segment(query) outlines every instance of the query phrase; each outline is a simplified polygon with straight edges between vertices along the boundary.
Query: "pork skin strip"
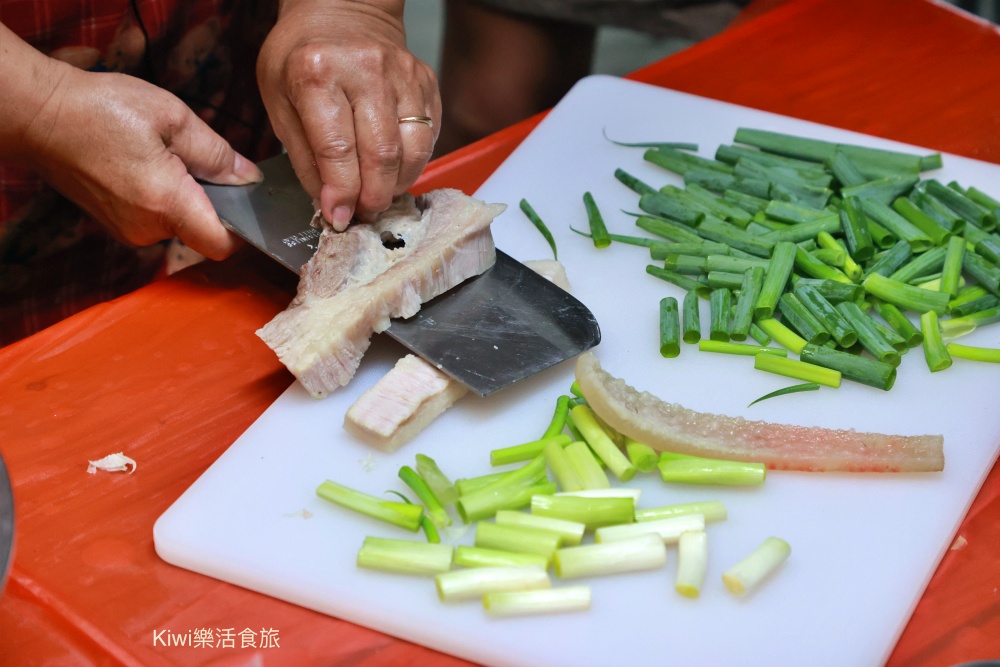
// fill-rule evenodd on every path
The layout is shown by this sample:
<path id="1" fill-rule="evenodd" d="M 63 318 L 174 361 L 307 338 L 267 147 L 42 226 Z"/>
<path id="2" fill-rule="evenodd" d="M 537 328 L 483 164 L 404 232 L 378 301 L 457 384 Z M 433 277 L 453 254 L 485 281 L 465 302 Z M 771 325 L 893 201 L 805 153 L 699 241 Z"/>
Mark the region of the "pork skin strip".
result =
<path id="1" fill-rule="evenodd" d="M 604 370 L 592 351 L 579 356 L 576 367 L 576 378 L 584 397 L 594 412 L 610 426 L 622 434 L 659 450 L 712 458 L 764 463 L 769 469 L 809 471 L 876 472 L 921 472 L 942 471 L 944 466 L 943 439 L 942 435 L 891 435 L 850 430 L 780 424 L 699 412 L 660 399 L 647 392 L 640 392 Z"/>
<path id="2" fill-rule="evenodd" d="M 323 228 L 317 251 L 302 270 L 296 296 L 287 308 L 256 332 L 313 397 L 321 398 L 352 380 L 373 334 L 389 328 L 390 318 L 409 318 L 420 309 L 421 304 L 491 267 L 495 261 L 495 249 L 490 229 L 491 221 L 506 208 L 503 204 L 486 204 L 451 188 L 429 192 L 417 199 L 407 193 L 396 199 L 391 207 L 370 224 L 352 224 L 344 233 Z"/>

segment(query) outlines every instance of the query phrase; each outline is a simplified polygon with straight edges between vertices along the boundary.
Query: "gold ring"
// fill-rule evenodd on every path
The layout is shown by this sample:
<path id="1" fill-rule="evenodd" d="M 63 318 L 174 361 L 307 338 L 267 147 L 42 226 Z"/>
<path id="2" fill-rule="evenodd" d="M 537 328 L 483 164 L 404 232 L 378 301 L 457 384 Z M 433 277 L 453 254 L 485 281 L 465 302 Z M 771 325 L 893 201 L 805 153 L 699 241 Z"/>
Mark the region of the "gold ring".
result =
<path id="1" fill-rule="evenodd" d="M 402 124 L 403 123 L 413 122 L 418 123 L 422 123 L 426 125 L 431 128 L 433 128 L 433 121 L 431 117 L 425 116 L 408 116 L 406 117 L 402 117 L 398 119 L 398 123 Z"/>

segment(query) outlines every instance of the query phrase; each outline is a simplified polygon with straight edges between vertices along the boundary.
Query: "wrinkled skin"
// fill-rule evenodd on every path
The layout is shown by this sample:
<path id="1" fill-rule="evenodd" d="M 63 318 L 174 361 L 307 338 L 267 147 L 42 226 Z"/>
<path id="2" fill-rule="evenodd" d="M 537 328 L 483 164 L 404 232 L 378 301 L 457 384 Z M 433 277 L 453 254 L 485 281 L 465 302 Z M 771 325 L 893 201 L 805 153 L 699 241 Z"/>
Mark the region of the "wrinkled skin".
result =
<path id="1" fill-rule="evenodd" d="M 142 246 L 175 236 L 208 258 L 221 259 L 232 253 L 240 242 L 222 226 L 196 178 L 215 183 L 238 184 L 259 180 L 261 174 L 171 93 L 128 75 L 86 72 L 41 54 L 0 24 L 0 140 L 0 156 L 25 163 L 125 242 Z M 369 220 L 415 181 L 432 152 L 441 110 L 433 71 L 406 51 L 401 1 L 292 0 L 282 3 L 279 18 L 259 56 L 258 80 L 278 138 L 285 142 L 297 173 L 330 222 L 342 229 L 354 214 Z M 398 116 L 431 115 L 435 128 L 416 123 L 397 124 Z"/>
<path id="2" fill-rule="evenodd" d="M 393 196 L 401 194 L 415 181 L 432 154 L 441 112 L 436 78 L 431 68 L 406 50 L 401 1 L 357 2 L 322 0 L 295 0 L 282 3 L 277 23 L 265 42 L 258 60 L 258 81 L 275 133 L 286 147 L 297 175 L 335 229 L 343 230 L 355 213 L 364 221 L 389 207 Z M 417 123 L 398 124 L 398 118 L 408 116 L 430 116 L 435 127 Z"/>

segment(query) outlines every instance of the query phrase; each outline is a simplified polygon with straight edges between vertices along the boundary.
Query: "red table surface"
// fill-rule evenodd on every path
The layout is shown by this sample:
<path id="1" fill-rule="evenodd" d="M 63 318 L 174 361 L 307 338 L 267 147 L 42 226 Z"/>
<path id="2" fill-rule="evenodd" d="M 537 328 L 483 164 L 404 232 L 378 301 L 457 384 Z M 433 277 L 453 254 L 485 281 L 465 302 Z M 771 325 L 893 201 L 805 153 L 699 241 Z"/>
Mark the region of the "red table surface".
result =
<path id="1" fill-rule="evenodd" d="M 165 564 L 153 552 L 152 527 L 155 521 L 293 380 L 252 332 L 287 304 L 294 289 L 293 276 L 248 248 L 226 262 L 194 267 L 118 300 L 91 309 L 0 351 L 0 449 L 12 475 L 16 507 L 16 553 L 0 606 L 0 664 L 201 665 L 468 665 L 466 661 Z M 1000 164 L 1000 30 L 943 6 L 922 0 L 757 0 L 728 31 L 635 73 L 633 79 Z M 1000 465 L 994 467 L 959 529 L 955 545 L 943 559 L 889 660 L 890 665 L 940 666 L 1000 656 Z M 430 164 L 416 190 L 455 186 L 472 193 L 541 119 L 537 116 Z M 275 632 L 279 647 L 258 648 L 166 647 L 153 640 L 155 631 L 192 632 L 205 628 Z M 87 461 L 122 450 L 139 462 L 135 474 L 86 474 Z"/>

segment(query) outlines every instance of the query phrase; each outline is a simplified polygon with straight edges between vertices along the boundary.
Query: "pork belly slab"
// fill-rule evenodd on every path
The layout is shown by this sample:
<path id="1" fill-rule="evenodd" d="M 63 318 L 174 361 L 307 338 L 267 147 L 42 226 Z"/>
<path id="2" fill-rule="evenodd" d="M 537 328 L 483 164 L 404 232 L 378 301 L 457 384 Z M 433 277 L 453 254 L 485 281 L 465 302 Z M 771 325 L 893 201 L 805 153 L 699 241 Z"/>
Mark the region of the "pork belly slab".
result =
<path id="1" fill-rule="evenodd" d="M 411 318 L 422 304 L 493 265 L 496 253 L 489 225 L 506 207 L 502 204 L 487 204 L 450 188 L 430 192 L 417 199 L 406 193 L 372 224 L 352 224 L 344 233 L 327 228 L 322 231 L 317 252 L 302 270 L 297 293 L 291 304 L 257 332 L 313 397 L 322 398 L 352 379 L 373 334 L 389 328 L 390 318 Z"/>

